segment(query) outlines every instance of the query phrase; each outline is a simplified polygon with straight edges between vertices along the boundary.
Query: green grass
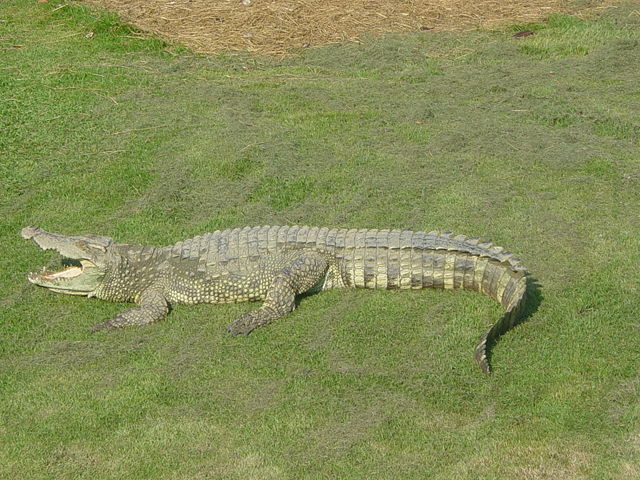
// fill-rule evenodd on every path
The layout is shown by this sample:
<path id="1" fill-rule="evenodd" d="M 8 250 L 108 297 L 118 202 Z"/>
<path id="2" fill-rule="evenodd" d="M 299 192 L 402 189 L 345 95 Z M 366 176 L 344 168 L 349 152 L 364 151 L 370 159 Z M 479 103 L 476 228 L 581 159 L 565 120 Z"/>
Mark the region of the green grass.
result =
<path id="1" fill-rule="evenodd" d="M 286 479 L 311 478 L 524 479 L 636 479 L 640 474 L 640 346 L 638 339 L 640 232 L 640 50 L 637 5 L 616 8 L 595 21 L 555 15 L 546 23 L 493 32 L 392 35 L 358 44 L 308 49 L 299 57 L 277 60 L 230 54 L 207 58 L 144 36 L 111 16 L 78 6 L 20 0 L 0 3 L 0 426 L 0 479 Z M 176 307 L 164 322 L 145 328 L 90 335 L 87 329 L 124 309 L 122 305 L 53 294 L 27 285 L 25 274 L 59 258 L 19 239 L 19 228 L 32 223 L 53 231 L 110 235 L 121 241 L 162 245 L 218 228 L 277 223 L 390 228 L 443 229 L 491 239 L 518 253 L 541 286 L 539 306 L 527 321 L 503 337 L 493 350 L 494 375 L 482 377 L 470 356 L 476 340 L 501 311 L 488 299 L 474 293 L 338 291 L 306 296 L 292 315 L 244 339 L 227 337 L 226 323 L 254 305 Z M 516 40 L 511 34 L 526 27 L 537 34 Z"/>

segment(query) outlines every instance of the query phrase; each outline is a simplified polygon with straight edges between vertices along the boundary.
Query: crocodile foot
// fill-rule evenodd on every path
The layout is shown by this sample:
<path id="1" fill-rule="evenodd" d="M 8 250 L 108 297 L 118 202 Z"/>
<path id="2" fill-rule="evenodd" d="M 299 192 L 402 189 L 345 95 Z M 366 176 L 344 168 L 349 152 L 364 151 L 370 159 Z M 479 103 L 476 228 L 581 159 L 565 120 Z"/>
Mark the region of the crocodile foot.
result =
<path id="1" fill-rule="evenodd" d="M 284 315 L 284 313 L 280 313 L 266 305 L 264 305 L 256 310 L 255 310 L 244 313 L 238 317 L 228 326 L 227 330 L 233 337 L 240 334 L 249 335 L 254 330 L 270 323 L 274 320 Z"/>
<path id="2" fill-rule="evenodd" d="M 112 330 L 120 328 L 124 325 L 119 324 L 118 322 L 114 322 L 114 318 L 110 320 L 106 321 L 95 325 L 89 328 L 90 333 L 91 332 L 95 332 L 105 330 Z M 118 317 L 115 317 L 116 321 Z"/>
<path id="3" fill-rule="evenodd" d="M 260 319 L 259 310 L 244 313 L 237 318 L 228 326 L 227 331 L 233 336 L 241 334 L 248 335 L 254 330 L 262 325 Z"/>

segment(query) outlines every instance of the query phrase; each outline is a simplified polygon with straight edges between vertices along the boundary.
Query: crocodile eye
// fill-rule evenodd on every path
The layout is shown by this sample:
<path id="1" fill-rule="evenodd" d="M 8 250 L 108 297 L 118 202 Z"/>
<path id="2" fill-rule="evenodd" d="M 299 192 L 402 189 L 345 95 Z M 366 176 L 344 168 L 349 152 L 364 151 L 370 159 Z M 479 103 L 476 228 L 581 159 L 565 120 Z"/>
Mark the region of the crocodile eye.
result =
<path id="1" fill-rule="evenodd" d="M 83 240 L 79 240 L 75 242 L 75 245 L 81 248 L 87 249 L 90 248 L 102 251 L 104 253 L 106 253 L 106 249 L 104 246 L 92 243 L 89 243 Z"/>

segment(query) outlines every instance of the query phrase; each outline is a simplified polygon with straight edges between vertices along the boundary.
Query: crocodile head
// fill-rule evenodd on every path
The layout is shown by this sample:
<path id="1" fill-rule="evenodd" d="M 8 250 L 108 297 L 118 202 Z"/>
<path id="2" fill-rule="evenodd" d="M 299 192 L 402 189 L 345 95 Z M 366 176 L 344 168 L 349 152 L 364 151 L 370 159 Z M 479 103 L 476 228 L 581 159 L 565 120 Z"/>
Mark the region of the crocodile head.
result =
<path id="1" fill-rule="evenodd" d="M 84 236 L 69 236 L 47 232 L 38 227 L 29 226 L 22 229 L 21 236 L 25 239 L 32 239 L 44 250 L 56 250 L 63 258 L 63 264 L 67 267 L 59 271 L 48 271 L 44 269 L 39 273 L 32 273 L 26 278 L 32 283 L 59 293 L 92 296 L 92 294 L 99 285 L 107 272 L 108 250 L 114 241 L 108 237 L 88 235 Z"/>

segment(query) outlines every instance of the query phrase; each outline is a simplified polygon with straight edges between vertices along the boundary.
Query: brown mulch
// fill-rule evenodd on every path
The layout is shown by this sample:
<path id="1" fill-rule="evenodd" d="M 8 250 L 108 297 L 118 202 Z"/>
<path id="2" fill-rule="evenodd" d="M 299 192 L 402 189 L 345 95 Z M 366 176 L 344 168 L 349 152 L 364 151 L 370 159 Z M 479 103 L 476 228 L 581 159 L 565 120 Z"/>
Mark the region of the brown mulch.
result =
<path id="1" fill-rule="evenodd" d="M 426 30 L 466 30 L 542 20 L 551 13 L 576 12 L 567 0 L 299 0 L 84 0 L 89 3 L 117 12 L 122 19 L 146 31 L 154 33 L 172 42 L 178 42 L 202 53 L 217 53 L 225 51 L 242 50 L 269 55 L 282 56 L 302 48 L 344 41 L 359 41 L 361 35 Z"/>

